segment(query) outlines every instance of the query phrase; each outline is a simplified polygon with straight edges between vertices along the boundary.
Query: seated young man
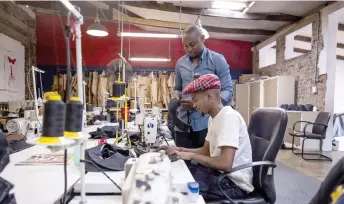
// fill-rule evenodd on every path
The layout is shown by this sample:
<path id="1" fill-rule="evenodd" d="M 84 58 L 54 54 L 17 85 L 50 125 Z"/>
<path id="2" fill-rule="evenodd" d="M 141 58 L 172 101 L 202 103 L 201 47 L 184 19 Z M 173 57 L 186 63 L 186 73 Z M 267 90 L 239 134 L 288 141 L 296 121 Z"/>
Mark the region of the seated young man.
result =
<path id="1" fill-rule="evenodd" d="M 247 164 L 252 162 L 252 150 L 245 122 L 240 114 L 230 106 L 223 107 L 220 96 L 221 84 L 219 78 L 213 74 L 207 74 L 198 77 L 187 86 L 184 90 L 184 94 L 191 94 L 196 110 L 203 114 L 209 114 L 208 131 L 203 147 L 195 149 L 191 149 L 179 147 L 167 147 L 166 152 L 170 155 L 176 155 L 185 160 L 193 160 L 199 162 L 197 168 L 194 172 L 190 169 L 195 179 L 200 185 L 200 193 L 206 201 L 216 200 L 225 198 L 217 186 L 216 182 L 219 172 L 230 172 L 232 168 L 240 165 Z M 229 197 L 234 198 L 241 198 L 245 197 L 254 190 L 252 183 L 253 173 L 251 168 L 247 168 L 233 173 L 228 177 L 222 180 L 221 186 Z"/>

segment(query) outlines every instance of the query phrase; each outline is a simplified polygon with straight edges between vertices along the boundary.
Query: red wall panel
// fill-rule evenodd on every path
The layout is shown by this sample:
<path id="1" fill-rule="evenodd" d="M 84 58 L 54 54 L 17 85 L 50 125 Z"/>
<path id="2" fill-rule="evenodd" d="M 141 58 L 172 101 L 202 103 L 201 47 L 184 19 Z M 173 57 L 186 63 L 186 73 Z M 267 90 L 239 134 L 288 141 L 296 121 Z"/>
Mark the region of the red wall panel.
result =
<path id="1" fill-rule="evenodd" d="M 37 64 L 42 66 L 53 65 L 66 65 L 65 37 L 64 30 L 66 23 L 66 17 L 64 16 L 41 14 L 36 15 L 37 55 Z M 83 62 L 85 66 L 103 66 L 113 59 L 118 58 L 117 54 L 120 50 L 120 37 L 117 36 L 117 23 L 107 22 L 101 22 L 109 30 L 109 36 L 100 38 L 87 35 L 86 30 L 89 25 L 93 23 L 93 20 L 86 20 L 82 26 L 82 46 Z M 252 59 L 251 44 L 247 42 L 212 39 L 206 40 L 205 45 L 209 48 L 224 55 L 228 63 L 233 70 L 251 69 Z M 147 38 L 131 38 L 130 45 L 131 57 L 156 57 L 167 58 L 169 55 L 169 39 Z M 130 62 L 133 67 L 167 67 L 174 68 L 175 64 L 179 58 L 185 54 L 181 41 L 181 39 L 171 39 L 171 62 Z M 71 42 L 72 65 L 75 65 L 75 41 Z M 124 38 L 124 47 L 129 54 L 129 38 Z M 139 28 L 132 25 L 130 27 L 130 31 L 145 32 Z M 129 31 L 129 25 L 124 25 L 125 31 Z"/>

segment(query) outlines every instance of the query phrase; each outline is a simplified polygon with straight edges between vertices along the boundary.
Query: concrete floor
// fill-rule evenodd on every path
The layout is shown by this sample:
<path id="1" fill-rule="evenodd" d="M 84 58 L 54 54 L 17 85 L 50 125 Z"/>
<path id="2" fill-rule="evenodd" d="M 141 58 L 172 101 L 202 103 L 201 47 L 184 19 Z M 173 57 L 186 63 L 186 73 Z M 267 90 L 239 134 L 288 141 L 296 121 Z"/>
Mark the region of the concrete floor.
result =
<path id="1" fill-rule="evenodd" d="M 277 160 L 305 174 L 313 177 L 318 179 L 322 181 L 326 176 L 329 171 L 332 167 L 332 166 L 336 164 L 338 160 L 342 158 L 344 156 L 344 152 L 337 152 L 339 151 L 329 152 L 328 152 L 324 154 L 331 157 L 333 161 L 332 162 L 324 161 L 307 161 L 301 158 L 301 155 L 295 155 L 290 151 L 292 150 L 280 150 L 278 155 Z"/>

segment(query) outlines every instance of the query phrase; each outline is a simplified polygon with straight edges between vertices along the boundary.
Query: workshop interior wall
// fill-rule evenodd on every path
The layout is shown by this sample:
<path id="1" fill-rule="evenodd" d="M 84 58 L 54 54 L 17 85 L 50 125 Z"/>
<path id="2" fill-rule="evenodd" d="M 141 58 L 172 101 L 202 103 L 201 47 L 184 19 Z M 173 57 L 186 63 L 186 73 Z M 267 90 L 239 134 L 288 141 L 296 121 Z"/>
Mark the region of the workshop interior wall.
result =
<path id="1" fill-rule="evenodd" d="M 25 100 L 25 61 L 24 46 L 20 42 L 13 39 L 5 35 L 0 33 L 0 93 L 1 97 L 0 98 L 0 102 L 4 102 L 18 100 Z"/>
<path id="2" fill-rule="evenodd" d="M 267 67 L 259 68 L 259 51 L 255 50 L 253 54 L 253 72 L 258 74 L 272 76 L 280 76 L 287 75 L 296 77 L 296 104 L 314 104 L 320 111 L 324 111 L 327 76 L 326 74 L 320 75 L 318 73 L 317 66 L 316 66 L 320 52 L 323 48 L 323 39 L 321 33 L 321 20 L 319 20 L 319 15 L 314 16 L 316 17 L 306 19 L 307 23 L 312 23 L 312 46 L 311 52 L 288 60 L 285 59 L 286 39 L 286 35 L 282 35 L 277 38 L 276 45 L 276 64 Z M 315 85 L 318 89 L 317 95 L 312 93 L 312 89 Z M 320 30 L 318 33 L 318 27 Z"/>
<path id="3" fill-rule="evenodd" d="M 0 1 L 0 32 L 12 39 L 19 42 L 24 46 L 25 50 L 25 77 L 28 72 L 31 66 L 36 64 L 36 28 L 36 23 L 35 16 L 30 9 L 17 5 L 11 1 Z M 25 98 L 29 100 L 30 96 L 28 87 L 30 86 L 32 91 L 33 89 L 32 80 L 30 80 L 29 83 L 25 83 Z M 7 100 L 11 100 L 11 98 L 7 98 Z M 26 85 L 29 84 L 29 86 Z"/>
<path id="4" fill-rule="evenodd" d="M 37 25 L 36 28 L 37 34 L 37 56 L 38 66 L 43 69 L 50 68 L 64 68 L 66 63 L 66 55 L 64 33 L 64 29 L 66 20 L 66 16 L 61 16 L 49 14 L 36 14 Z M 109 36 L 101 38 L 90 36 L 86 34 L 87 27 L 95 21 L 91 19 L 85 19 L 85 23 L 82 26 L 82 49 L 84 69 L 93 69 L 105 67 L 109 61 L 118 57 L 117 53 L 120 52 L 120 39 L 117 35 L 118 27 L 116 22 L 102 21 L 102 23 L 109 32 Z M 252 73 L 252 60 L 251 43 L 238 41 L 213 39 L 209 38 L 205 43 L 207 47 L 224 55 L 231 68 L 232 75 L 238 76 L 243 73 Z M 128 57 L 130 52 L 131 57 L 158 57 L 169 58 L 169 39 L 147 38 L 139 38 L 135 39 L 131 38 L 129 50 L 129 38 L 124 38 L 124 46 Z M 173 69 L 178 59 L 185 54 L 182 44 L 180 39 L 170 39 L 171 47 L 171 62 L 130 62 L 133 68 L 137 70 L 140 68 Z M 125 31 L 129 31 L 129 26 L 131 32 L 145 32 L 139 28 L 132 25 L 124 25 Z M 75 43 L 71 42 L 71 49 L 72 59 L 71 61 L 73 67 L 75 64 Z"/>

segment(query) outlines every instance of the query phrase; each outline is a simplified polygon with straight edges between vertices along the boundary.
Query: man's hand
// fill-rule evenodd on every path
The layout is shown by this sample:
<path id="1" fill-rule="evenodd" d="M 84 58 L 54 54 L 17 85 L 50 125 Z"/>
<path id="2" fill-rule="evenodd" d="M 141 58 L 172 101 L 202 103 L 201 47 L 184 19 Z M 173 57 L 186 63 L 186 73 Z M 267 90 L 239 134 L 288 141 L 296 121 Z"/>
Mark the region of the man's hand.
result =
<path id="1" fill-rule="evenodd" d="M 178 151 L 180 151 L 182 150 L 178 147 L 166 146 L 164 145 L 160 147 L 159 150 L 163 150 L 165 151 L 167 155 L 172 156 L 176 155 L 177 150 Z"/>
<path id="2" fill-rule="evenodd" d="M 181 99 L 180 102 L 181 106 L 185 107 L 190 109 L 193 108 L 193 104 L 194 105 L 192 100 L 190 99 Z"/>
<path id="3" fill-rule="evenodd" d="M 195 153 L 189 152 L 182 152 L 176 151 L 176 155 L 180 157 L 181 159 L 186 160 L 192 160 L 192 158 Z"/>

